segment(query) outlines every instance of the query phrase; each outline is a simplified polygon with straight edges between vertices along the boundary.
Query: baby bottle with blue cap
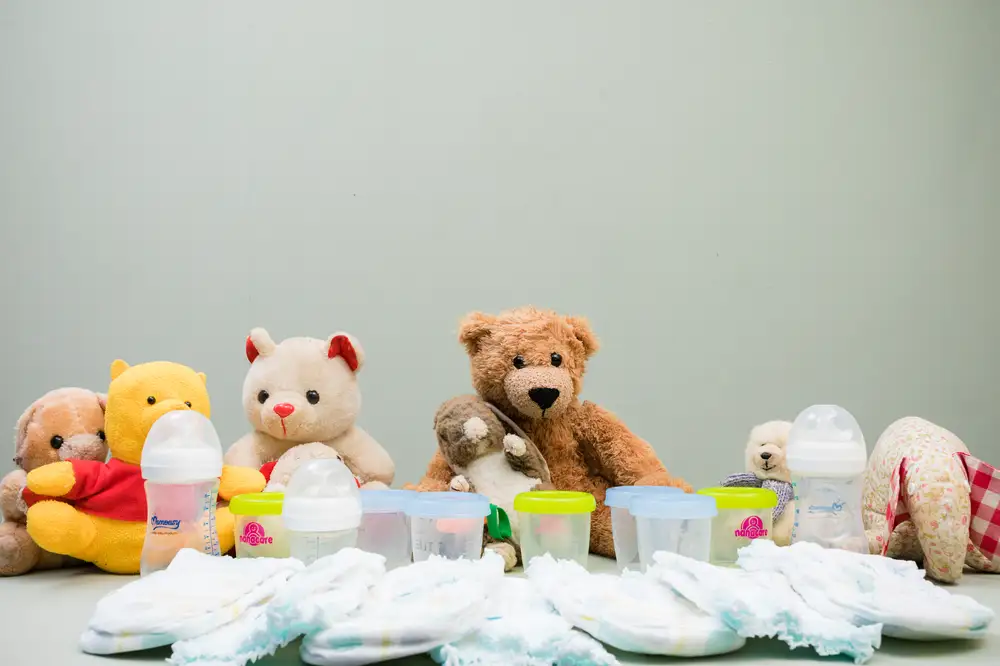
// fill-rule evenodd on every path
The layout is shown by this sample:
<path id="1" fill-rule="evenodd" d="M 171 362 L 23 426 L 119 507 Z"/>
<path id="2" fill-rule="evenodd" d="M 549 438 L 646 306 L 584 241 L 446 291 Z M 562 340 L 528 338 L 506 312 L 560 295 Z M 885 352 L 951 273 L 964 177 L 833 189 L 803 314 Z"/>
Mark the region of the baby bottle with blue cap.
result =
<path id="1" fill-rule="evenodd" d="M 794 422 L 787 441 L 786 460 L 790 472 L 794 498 L 794 520 L 791 538 L 792 543 L 803 541 L 816 543 L 824 547 L 869 553 L 862 519 L 862 484 L 867 462 L 866 444 L 860 427 L 854 417 L 843 408 L 833 405 L 815 405 L 801 412 Z"/>
<path id="2" fill-rule="evenodd" d="M 145 575 L 167 567 L 180 549 L 190 548 L 212 555 L 221 555 L 216 523 L 217 496 L 223 463 L 222 447 L 218 436 L 210 420 L 199 412 L 187 410 L 174 410 L 162 415 L 149 430 L 142 451 L 140 466 L 145 485 L 148 511 L 147 529 L 140 561 L 140 574 Z"/>
<path id="3" fill-rule="evenodd" d="M 288 535 L 290 556 L 308 565 L 325 556 L 334 554 L 342 549 L 356 546 L 362 515 L 362 506 L 358 487 L 352 472 L 339 459 L 319 459 L 305 463 L 293 473 L 285 489 L 282 511 L 282 519 Z"/>

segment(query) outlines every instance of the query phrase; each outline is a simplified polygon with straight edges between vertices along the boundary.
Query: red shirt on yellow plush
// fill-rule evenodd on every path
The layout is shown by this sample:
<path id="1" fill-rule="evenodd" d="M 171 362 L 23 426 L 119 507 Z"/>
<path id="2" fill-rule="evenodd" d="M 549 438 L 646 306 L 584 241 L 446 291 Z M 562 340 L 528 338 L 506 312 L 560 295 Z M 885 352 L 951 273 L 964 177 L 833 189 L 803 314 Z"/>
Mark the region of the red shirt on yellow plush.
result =
<path id="1" fill-rule="evenodd" d="M 210 404 L 203 374 L 177 363 L 155 362 L 131 366 L 118 359 L 111 366 L 112 379 L 108 392 L 105 431 L 111 458 L 108 463 L 64 461 L 46 465 L 29 472 L 23 497 L 29 505 L 27 520 L 28 532 L 39 546 L 52 552 L 91 562 L 110 573 L 137 574 L 147 521 L 145 494 L 139 463 L 146 435 L 154 422 L 167 411 L 193 409 L 210 418 Z M 245 468 L 223 467 L 219 496 L 227 500 L 238 494 L 261 491 L 266 483 L 258 470 Z M 234 519 L 226 507 L 216 510 L 221 551 L 227 552 L 234 543 Z"/>

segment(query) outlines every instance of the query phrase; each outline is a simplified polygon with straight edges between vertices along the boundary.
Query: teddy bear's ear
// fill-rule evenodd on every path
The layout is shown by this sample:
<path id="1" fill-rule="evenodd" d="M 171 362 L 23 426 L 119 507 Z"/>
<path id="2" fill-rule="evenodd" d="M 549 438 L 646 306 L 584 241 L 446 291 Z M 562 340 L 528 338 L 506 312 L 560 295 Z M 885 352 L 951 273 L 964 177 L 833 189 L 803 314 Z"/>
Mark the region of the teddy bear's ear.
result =
<path id="1" fill-rule="evenodd" d="M 197 374 L 203 383 L 207 385 L 207 377 L 205 373 L 203 372 L 198 372 Z"/>
<path id="2" fill-rule="evenodd" d="M 566 322 L 569 326 L 574 336 L 583 346 L 585 357 L 588 358 L 598 351 L 599 345 L 597 338 L 593 333 L 587 320 L 582 317 L 575 317 L 571 316 L 566 318 Z"/>
<path id="3" fill-rule="evenodd" d="M 466 346 L 468 353 L 473 353 L 477 350 L 479 342 L 485 337 L 491 333 L 492 327 L 496 321 L 496 317 L 480 312 L 472 312 L 464 317 L 459 326 L 459 341 Z"/>
<path id="4" fill-rule="evenodd" d="M 266 357 L 272 353 L 276 347 L 275 344 L 265 329 L 261 328 L 254 328 L 250 333 L 246 340 L 245 348 L 248 361 L 252 364 L 261 355 Z"/>
<path id="5" fill-rule="evenodd" d="M 117 359 L 112 363 L 110 372 L 112 381 L 113 381 L 123 374 L 130 367 L 128 363 L 121 359 Z"/>
<path id="6" fill-rule="evenodd" d="M 101 409 L 106 412 L 107 400 L 107 394 L 97 393 L 96 395 L 98 403 Z"/>
<path id="7" fill-rule="evenodd" d="M 25 444 L 27 437 L 27 431 L 39 403 L 36 401 L 27 408 L 18 419 L 15 428 L 15 455 L 20 454 Z"/>
<path id="8" fill-rule="evenodd" d="M 343 359 L 344 361 L 353 372 L 357 372 L 363 364 L 364 360 L 364 352 L 357 340 L 348 334 L 344 333 L 336 333 L 328 339 L 327 346 L 327 352 L 328 358 L 333 359 L 339 357 Z"/>

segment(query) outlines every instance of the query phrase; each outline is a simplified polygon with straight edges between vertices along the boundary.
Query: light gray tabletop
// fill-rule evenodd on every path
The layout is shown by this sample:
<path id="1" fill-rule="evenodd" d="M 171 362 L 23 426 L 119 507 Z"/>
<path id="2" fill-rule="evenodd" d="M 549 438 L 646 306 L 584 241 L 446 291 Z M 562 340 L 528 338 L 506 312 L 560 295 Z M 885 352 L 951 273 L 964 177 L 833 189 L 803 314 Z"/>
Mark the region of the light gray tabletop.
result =
<path id="1" fill-rule="evenodd" d="M 116 656 L 112 658 L 86 655 L 80 652 L 77 643 L 98 598 L 134 579 L 101 573 L 92 568 L 32 573 L 23 577 L 0 579 L 0 603 L 4 616 L 0 629 L 0 638 L 5 646 L 0 651 L 0 663 L 5 666 L 64 665 L 88 665 L 121 666 L 163 661 L 170 655 L 169 648 Z M 869 665 L 896 664 L 918 660 L 923 663 L 947 665 L 1000 663 L 1000 618 L 991 626 L 988 638 L 977 642 L 913 643 L 886 638 Z M 742 650 L 728 655 L 696 660 L 698 664 L 713 663 L 769 665 L 830 662 L 805 649 L 790 651 L 782 642 L 767 640 L 750 640 Z M 952 591 L 970 596 L 1000 613 L 1000 575 L 968 574 Z M 277 653 L 274 657 L 256 663 L 262 666 L 288 666 L 300 664 L 297 642 Z M 682 663 L 677 659 L 644 657 L 632 654 L 615 652 L 623 664 Z M 588 567 L 591 572 L 614 571 L 614 562 L 593 556 Z M 435 663 L 425 656 L 385 663 L 402 666 Z"/>

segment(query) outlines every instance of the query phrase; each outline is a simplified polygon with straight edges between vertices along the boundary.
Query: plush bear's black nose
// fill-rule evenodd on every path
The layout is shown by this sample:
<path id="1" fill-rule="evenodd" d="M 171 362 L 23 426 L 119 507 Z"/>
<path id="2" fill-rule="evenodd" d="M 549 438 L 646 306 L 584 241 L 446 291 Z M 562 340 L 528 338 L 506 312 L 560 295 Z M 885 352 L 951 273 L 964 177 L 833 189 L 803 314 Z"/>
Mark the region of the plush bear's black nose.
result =
<path id="1" fill-rule="evenodd" d="M 536 388 L 529 389 L 528 394 L 531 400 L 537 404 L 542 410 L 546 410 L 552 406 L 556 401 L 560 394 L 559 389 L 549 388 Z"/>
<path id="2" fill-rule="evenodd" d="M 768 452 L 763 452 L 759 455 L 762 460 L 769 460 L 772 454 Z"/>

